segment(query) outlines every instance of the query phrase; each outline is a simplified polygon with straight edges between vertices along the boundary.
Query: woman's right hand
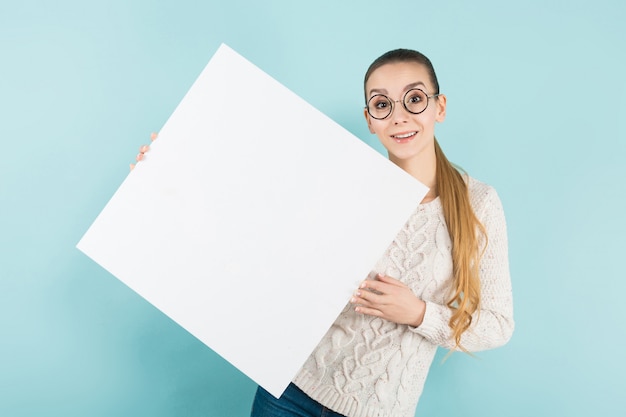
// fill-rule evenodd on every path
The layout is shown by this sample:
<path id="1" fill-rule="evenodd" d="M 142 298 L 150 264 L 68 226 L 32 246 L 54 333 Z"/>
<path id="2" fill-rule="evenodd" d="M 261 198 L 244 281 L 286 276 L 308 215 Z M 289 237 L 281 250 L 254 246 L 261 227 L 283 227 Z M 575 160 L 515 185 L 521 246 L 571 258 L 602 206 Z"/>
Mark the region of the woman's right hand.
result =
<path id="1" fill-rule="evenodd" d="M 130 165 L 130 169 L 131 171 L 135 168 L 136 164 L 142 160 L 144 159 L 145 153 L 149 151 L 150 147 L 149 145 L 142 145 L 139 150 L 139 153 L 136 155 L 135 160 L 136 158 L 136 163 L 131 163 Z M 158 134 L 154 132 L 150 135 L 151 142 L 152 141 L 153 141 L 157 138 Z"/>

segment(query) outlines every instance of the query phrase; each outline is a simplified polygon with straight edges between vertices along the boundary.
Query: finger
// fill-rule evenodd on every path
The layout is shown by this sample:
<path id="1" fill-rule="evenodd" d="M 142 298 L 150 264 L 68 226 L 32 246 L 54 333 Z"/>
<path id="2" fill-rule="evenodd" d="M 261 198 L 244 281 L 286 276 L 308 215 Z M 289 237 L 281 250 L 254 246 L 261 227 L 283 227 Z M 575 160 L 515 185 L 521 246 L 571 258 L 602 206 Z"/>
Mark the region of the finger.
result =
<path id="1" fill-rule="evenodd" d="M 358 301 L 373 303 L 377 301 L 376 300 L 375 297 L 378 296 L 374 293 L 369 291 L 359 290 L 357 290 L 354 295 L 354 298 Z"/>
<path id="2" fill-rule="evenodd" d="M 386 275 L 385 275 L 381 273 L 377 274 L 377 279 L 382 282 L 383 282 L 397 286 L 404 286 L 404 283 L 396 279 Z"/>
<path id="3" fill-rule="evenodd" d="M 139 153 L 137 154 L 135 158 L 136 162 L 139 162 L 144 159 L 144 154 L 150 150 L 150 146 L 148 145 L 142 145 L 139 149 Z M 154 141 L 158 136 L 157 132 L 152 132 L 150 136 L 151 141 Z M 131 172 L 134 168 L 135 168 L 136 164 L 132 162 L 129 166 Z"/>
<path id="4" fill-rule="evenodd" d="M 383 296 L 370 291 L 359 290 L 356 291 L 351 300 L 352 304 L 360 305 L 368 307 L 376 307 L 384 304 Z"/>
<path id="5" fill-rule="evenodd" d="M 363 306 L 358 306 L 355 308 L 355 312 L 362 314 L 374 316 L 379 317 L 383 317 L 383 313 L 379 310 L 376 309 Z"/>
<path id="6" fill-rule="evenodd" d="M 365 280 L 360 284 L 359 289 L 377 293 L 378 294 L 384 294 L 388 292 L 390 284 L 382 281 L 374 280 Z"/>
<path id="7" fill-rule="evenodd" d="M 364 297 L 363 296 L 363 292 L 357 291 L 352 295 L 350 299 L 350 303 L 354 304 L 354 305 L 371 306 L 371 303 Z"/>
<path id="8" fill-rule="evenodd" d="M 138 162 L 144 159 L 145 153 L 149 151 L 150 148 L 149 145 L 142 145 L 139 149 L 139 153 L 137 154 L 135 158 L 137 162 Z M 131 168 L 131 170 L 135 168 L 134 164 Z"/>

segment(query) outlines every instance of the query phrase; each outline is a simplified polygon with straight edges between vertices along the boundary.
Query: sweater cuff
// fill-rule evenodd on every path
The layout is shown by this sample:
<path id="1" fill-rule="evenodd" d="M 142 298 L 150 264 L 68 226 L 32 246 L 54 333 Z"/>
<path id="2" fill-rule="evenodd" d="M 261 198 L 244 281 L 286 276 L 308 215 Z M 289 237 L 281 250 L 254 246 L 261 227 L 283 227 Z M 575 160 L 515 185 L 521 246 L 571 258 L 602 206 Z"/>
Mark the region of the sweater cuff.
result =
<path id="1" fill-rule="evenodd" d="M 417 327 L 411 327 L 411 330 L 427 338 L 431 338 L 437 335 L 442 327 L 443 318 L 440 309 L 443 307 L 433 302 L 426 301 L 426 307 L 422 323 Z M 447 326 L 447 321 L 443 325 Z"/>

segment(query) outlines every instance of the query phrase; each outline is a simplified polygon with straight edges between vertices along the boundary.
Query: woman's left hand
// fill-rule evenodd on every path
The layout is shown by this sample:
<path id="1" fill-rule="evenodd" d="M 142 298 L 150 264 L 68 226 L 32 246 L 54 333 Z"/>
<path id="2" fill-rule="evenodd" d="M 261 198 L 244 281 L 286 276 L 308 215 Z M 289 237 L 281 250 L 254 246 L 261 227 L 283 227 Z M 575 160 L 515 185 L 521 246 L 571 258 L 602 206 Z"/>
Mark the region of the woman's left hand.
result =
<path id="1" fill-rule="evenodd" d="M 149 145 L 145 144 L 139 148 L 139 152 L 135 158 L 135 159 L 137 163 L 143 160 L 145 156 L 145 153 L 149 151 L 150 147 Z M 151 141 L 153 141 L 157 138 L 158 134 L 154 132 L 153 132 L 150 137 Z M 135 168 L 136 164 L 131 162 L 130 167 L 130 171 L 131 171 Z"/>
<path id="2" fill-rule="evenodd" d="M 378 273 L 376 280 L 367 280 L 362 283 L 351 299 L 351 303 L 356 305 L 355 312 L 380 317 L 386 320 L 400 324 L 404 324 L 416 327 L 422 323 L 426 307 L 425 302 L 417 297 L 405 284 L 398 280 Z"/>

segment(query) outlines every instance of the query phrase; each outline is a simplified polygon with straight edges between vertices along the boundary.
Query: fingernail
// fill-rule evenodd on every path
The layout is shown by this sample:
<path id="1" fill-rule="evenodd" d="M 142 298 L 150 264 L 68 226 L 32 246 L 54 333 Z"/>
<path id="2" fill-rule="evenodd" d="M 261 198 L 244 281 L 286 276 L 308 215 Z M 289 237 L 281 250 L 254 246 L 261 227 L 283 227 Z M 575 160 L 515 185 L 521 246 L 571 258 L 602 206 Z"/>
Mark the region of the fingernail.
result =
<path id="1" fill-rule="evenodd" d="M 356 303 L 356 298 L 354 297 L 352 297 L 350 301 L 352 303 Z"/>
<path id="2" fill-rule="evenodd" d="M 144 145 L 140 147 L 140 153 L 146 153 L 149 149 L 149 145 Z"/>
<path id="3" fill-rule="evenodd" d="M 131 171 L 135 168 L 135 164 L 131 163 L 130 165 L 130 169 Z"/>
<path id="4" fill-rule="evenodd" d="M 366 282 L 363 282 L 361 283 L 359 288 L 366 288 Z"/>
<path id="5" fill-rule="evenodd" d="M 137 162 L 141 161 L 143 159 L 144 155 L 145 154 L 140 153 L 138 155 L 137 153 L 136 160 Z"/>
<path id="6" fill-rule="evenodd" d="M 150 138 L 153 142 L 156 139 L 158 135 L 156 134 L 158 133 L 152 132 L 150 136 Z"/>

